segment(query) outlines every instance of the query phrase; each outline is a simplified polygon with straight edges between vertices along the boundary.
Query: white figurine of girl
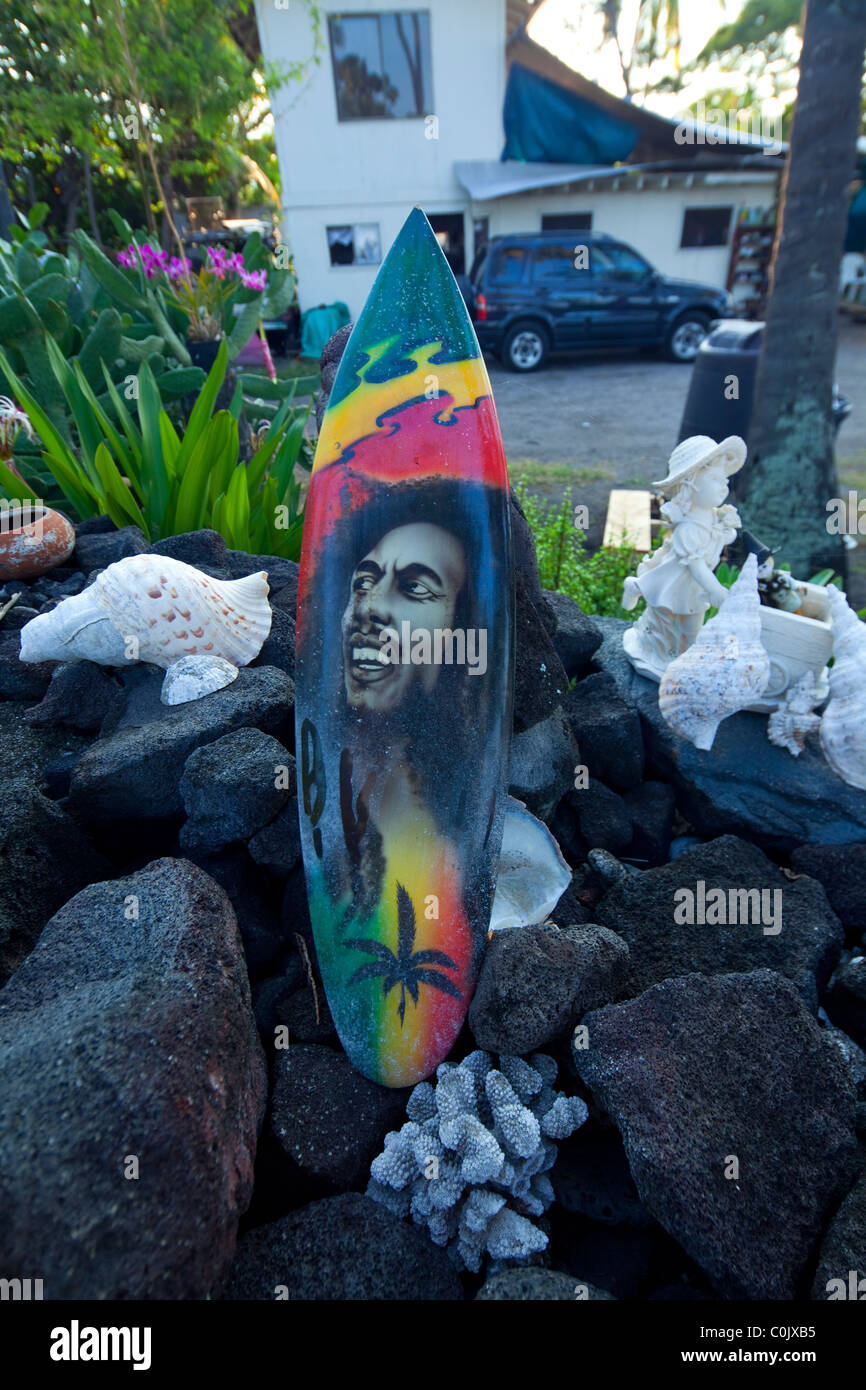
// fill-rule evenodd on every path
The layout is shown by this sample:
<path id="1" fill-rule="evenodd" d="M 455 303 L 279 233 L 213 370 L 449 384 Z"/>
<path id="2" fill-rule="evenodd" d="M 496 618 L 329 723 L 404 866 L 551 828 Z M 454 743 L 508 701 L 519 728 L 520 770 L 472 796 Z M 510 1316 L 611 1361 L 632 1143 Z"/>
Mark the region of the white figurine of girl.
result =
<path id="1" fill-rule="evenodd" d="M 735 507 L 724 504 L 728 493 L 728 479 L 742 467 L 746 458 L 746 445 L 739 436 L 731 436 L 718 443 L 706 436 L 695 436 L 681 442 L 670 456 L 667 478 L 653 484 L 668 499 L 661 508 L 661 516 L 673 526 L 660 547 L 643 559 L 635 577 L 625 580 L 622 606 L 630 611 L 642 597 L 648 606 L 636 624 L 624 633 L 623 646 L 634 668 L 657 682 L 670 662 L 683 653 L 697 637 L 709 605 L 720 606 L 729 592 L 713 574 L 725 546 L 734 541 L 741 523 Z"/>

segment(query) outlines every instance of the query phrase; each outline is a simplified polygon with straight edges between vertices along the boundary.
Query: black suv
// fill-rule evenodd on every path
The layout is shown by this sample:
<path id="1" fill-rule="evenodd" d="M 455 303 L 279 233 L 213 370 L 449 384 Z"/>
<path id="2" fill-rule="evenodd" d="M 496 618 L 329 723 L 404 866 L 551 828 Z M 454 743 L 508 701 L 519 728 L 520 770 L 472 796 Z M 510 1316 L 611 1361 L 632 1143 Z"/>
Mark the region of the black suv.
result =
<path id="1" fill-rule="evenodd" d="M 473 318 L 480 345 L 496 354 L 511 370 L 527 372 L 541 367 L 550 353 L 622 346 L 662 347 L 672 361 L 691 363 L 713 320 L 732 316 L 727 292 L 695 282 L 675 280 L 663 276 L 632 248 L 608 235 L 583 231 L 496 236 L 477 253 L 470 277 L 474 295 Z"/>

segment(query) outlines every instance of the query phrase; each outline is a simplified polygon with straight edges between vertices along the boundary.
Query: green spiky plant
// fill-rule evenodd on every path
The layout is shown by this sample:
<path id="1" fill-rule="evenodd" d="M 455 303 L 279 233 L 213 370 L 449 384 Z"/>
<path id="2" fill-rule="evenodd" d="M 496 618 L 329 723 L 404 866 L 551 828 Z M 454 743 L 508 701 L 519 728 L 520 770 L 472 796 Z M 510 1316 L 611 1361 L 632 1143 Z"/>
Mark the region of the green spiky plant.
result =
<path id="1" fill-rule="evenodd" d="M 67 443 L 72 440 L 72 422 L 49 355 L 48 342 L 53 342 L 67 361 L 76 360 L 103 408 L 112 414 L 111 394 L 106 390 L 103 363 L 118 388 L 146 362 L 165 403 L 175 401 L 203 387 L 206 372 L 190 363 L 184 315 L 169 301 L 157 282 L 148 280 L 140 270 L 125 270 L 104 253 L 83 230 L 76 231 L 67 256 L 51 251 L 41 225 L 49 209 L 40 203 L 12 229 L 9 242 L 0 240 L 0 340 L 16 375 L 40 404 Z M 254 332 L 261 316 L 277 317 L 289 306 L 295 289 L 292 273 L 275 265 L 258 232 L 251 235 L 242 254 L 247 270 L 268 270 L 265 293 L 239 288 L 224 309 L 229 363 L 237 357 Z M 241 374 L 245 396 L 259 396 L 258 411 L 265 419 L 274 417 L 286 395 L 281 383 Z M 143 239 L 117 212 L 110 213 L 119 239 L 125 244 Z M 11 381 L 5 372 L 0 375 L 0 394 L 11 395 Z M 318 378 L 300 383 L 304 390 L 316 390 Z"/>
<path id="2" fill-rule="evenodd" d="M 103 367 L 114 419 L 99 401 L 78 362 L 67 363 L 54 341 L 47 339 L 47 355 L 79 439 L 77 448 L 69 444 L 13 369 L 6 354 L 0 349 L 0 366 L 42 443 L 41 463 L 19 457 L 15 460 L 34 496 L 61 506 L 80 520 L 108 513 L 117 526 L 138 525 L 150 541 L 203 528 L 218 530 L 230 546 L 252 553 L 298 559 L 303 527 L 303 487 L 294 470 L 310 470 L 313 452 L 304 432 L 310 408 L 295 408 L 291 393 L 282 401 L 272 421 L 257 436 L 257 449 L 248 464 L 239 459 L 238 421 L 244 400 L 239 384 L 229 409 L 213 412 L 227 367 L 228 349 L 224 340 L 181 435 L 172 423 L 149 365 L 142 362 L 137 375 L 134 402 L 125 400 Z M 0 497 L 21 497 L 22 480 L 0 463 Z"/>

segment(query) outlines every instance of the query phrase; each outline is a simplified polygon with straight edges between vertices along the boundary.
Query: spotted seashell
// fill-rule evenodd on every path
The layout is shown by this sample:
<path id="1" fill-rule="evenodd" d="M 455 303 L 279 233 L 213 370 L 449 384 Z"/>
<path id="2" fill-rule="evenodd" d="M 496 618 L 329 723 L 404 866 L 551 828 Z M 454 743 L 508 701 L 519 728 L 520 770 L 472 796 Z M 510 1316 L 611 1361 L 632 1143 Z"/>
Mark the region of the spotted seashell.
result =
<path id="1" fill-rule="evenodd" d="M 20 659 L 29 662 L 82 658 L 106 665 L 122 665 L 142 661 L 165 667 L 191 654 L 220 656 L 235 666 L 245 666 L 257 656 L 272 626 L 265 571 L 231 581 L 217 580 L 180 561 L 150 554 L 128 557 L 108 566 L 87 589 L 62 601 L 56 608 L 31 620 L 21 631 Z"/>
<path id="2" fill-rule="evenodd" d="M 832 586 L 827 588 L 834 639 L 834 661 L 829 673 L 830 699 L 821 721 L 820 741 L 826 760 L 839 777 L 851 786 L 866 790 L 866 626 L 850 608 L 843 593 Z"/>
<path id="3" fill-rule="evenodd" d="M 164 705 L 172 706 L 187 703 L 224 688 L 233 682 L 239 674 L 238 668 L 221 657 L 208 655 L 185 656 L 168 667 L 159 698 Z"/>
<path id="4" fill-rule="evenodd" d="M 700 749 L 710 750 L 720 723 L 732 714 L 755 703 L 766 687 L 770 671 L 769 657 L 761 641 L 760 600 L 757 587 L 757 560 L 751 554 L 718 613 L 704 626 L 693 644 L 666 667 L 659 686 L 659 708 L 666 722 L 679 734 Z"/>

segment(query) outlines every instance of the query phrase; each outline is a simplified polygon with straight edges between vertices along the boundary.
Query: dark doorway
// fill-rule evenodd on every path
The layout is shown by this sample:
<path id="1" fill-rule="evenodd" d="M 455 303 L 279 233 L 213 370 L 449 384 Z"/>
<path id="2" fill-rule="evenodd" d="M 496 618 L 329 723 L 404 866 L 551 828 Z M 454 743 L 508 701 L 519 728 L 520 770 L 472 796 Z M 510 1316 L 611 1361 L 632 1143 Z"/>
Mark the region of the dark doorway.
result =
<path id="1" fill-rule="evenodd" d="M 428 219 L 454 274 L 461 275 L 465 273 L 465 233 L 463 212 L 452 214 L 428 214 Z"/>

